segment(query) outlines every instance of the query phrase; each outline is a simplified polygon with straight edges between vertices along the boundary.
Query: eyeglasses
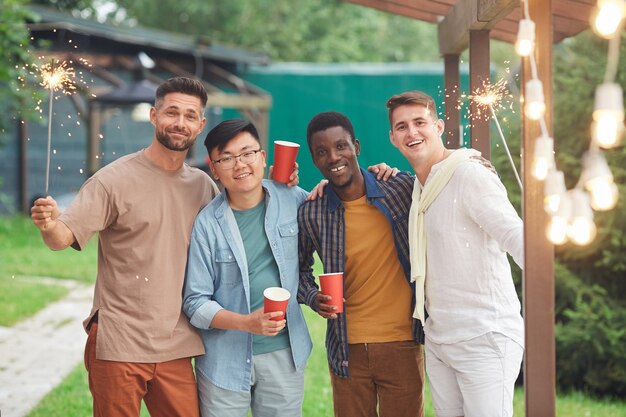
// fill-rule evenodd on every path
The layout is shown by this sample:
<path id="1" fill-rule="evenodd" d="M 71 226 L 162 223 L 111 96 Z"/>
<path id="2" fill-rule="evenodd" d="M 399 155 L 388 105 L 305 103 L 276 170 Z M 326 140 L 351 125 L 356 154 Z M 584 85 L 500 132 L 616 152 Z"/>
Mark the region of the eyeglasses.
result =
<path id="1" fill-rule="evenodd" d="M 257 159 L 257 153 L 262 151 L 259 149 L 244 152 L 238 155 L 230 156 L 225 157 L 218 160 L 212 160 L 213 164 L 218 164 L 221 168 L 226 170 L 233 169 L 236 164 L 237 158 L 242 163 L 248 165 L 255 163 Z"/>

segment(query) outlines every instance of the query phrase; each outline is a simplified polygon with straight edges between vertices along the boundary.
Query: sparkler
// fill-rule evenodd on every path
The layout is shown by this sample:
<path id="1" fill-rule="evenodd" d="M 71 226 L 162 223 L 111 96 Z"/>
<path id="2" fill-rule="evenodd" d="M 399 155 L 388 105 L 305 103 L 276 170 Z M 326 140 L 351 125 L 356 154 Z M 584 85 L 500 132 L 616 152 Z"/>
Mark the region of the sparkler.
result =
<path id="1" fill-rule="evenodd" d="M 474 102 L 479 105 L 479 113 L 477 117 L 482 117 L 481 108 L 488 108 L 495 123 L 507 155 L 515 176 L 521 190 L 523 191 L 523 185 L 513 160 L 506 140 L 496 114 L 495 108 L 501 108 L 503 99 L 512 97 L 506 86 L 507 82 L 504 78 L 493 84 L 486 82 L 484 83 L 481 89 L 477 89 L 469 98 Z"/>
<path id="2" fill-rule="evenodd" d="M 71 95 L 76 88 L 74 83 L 75 71 L 70 67 L 68 67 L 65 61 L 59 62 L 53 59 L 49 62 L 37 68 L 41 77 L 41 81 L 40 85 L 50 91 L 49 104 L 47 151 L 45 187 L 45 193 L 47 196 L 49 187 L 51 142 L 52 119 L 53 115 L 52 111 L 53 107 L 54 93 L 59 90 L 64 94 Z"/>

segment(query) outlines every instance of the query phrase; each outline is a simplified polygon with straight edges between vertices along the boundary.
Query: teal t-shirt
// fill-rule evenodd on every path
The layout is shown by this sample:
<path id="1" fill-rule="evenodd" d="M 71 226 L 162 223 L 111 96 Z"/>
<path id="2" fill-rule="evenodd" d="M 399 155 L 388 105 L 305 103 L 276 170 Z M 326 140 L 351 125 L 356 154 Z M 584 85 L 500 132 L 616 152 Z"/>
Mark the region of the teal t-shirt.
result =
<path id="1" fill-rule="evenodd" d="M 263 291 L 269 287 L 281 287 L 278 267 L 273 256 L 267 236 L 265 232 L 264 225 L 266 210 L 265 198 L 261 203 L 251 209 L 239 211 L 233 210 L 243 242 L 248 265 L 250 294 L 250 310 L 254 311 L 262 307 L 264 302 Z M 287 326 L 278 335 L 274 336 L 253 335 L 253 355 L 262 354 L 290 347 Z"/>

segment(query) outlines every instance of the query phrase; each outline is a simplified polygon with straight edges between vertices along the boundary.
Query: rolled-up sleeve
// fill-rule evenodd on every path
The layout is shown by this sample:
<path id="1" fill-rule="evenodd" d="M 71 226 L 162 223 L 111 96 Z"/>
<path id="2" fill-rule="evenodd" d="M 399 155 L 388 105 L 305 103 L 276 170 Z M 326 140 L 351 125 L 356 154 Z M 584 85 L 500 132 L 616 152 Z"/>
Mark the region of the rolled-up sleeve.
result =
<path id="1" fill-rule="evenodd" d="M 213 299 L 215 287 L 214 282 L 215 273 L 212 260 L 212 253 L 208 238 L 209 232 L 202 223 L 200 217 L 196 221 L 193 228 L 190 244 L 186 275 L 184 290 L 183 310 L 189 318 L 192 325 L 200 329 L 209 329 L 214 316 L 223 307 Z"/>

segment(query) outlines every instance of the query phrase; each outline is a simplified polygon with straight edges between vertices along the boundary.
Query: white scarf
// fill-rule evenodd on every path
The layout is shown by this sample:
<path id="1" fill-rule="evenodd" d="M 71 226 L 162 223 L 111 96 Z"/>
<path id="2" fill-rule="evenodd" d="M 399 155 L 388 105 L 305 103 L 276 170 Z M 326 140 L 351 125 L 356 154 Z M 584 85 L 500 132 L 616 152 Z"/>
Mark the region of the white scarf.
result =
<path id="1" fill-rule="evenodd" d="M 425 322 L 424 304 L 425 300 L 426 256 L 426 249 L 427 239 L 424 224 L 425 213 L 450 180 L 458 166 L 467 161 L 473 156 L 479 156 L 480 152 L 473 149 L 462 148 L 455 151 L 442 161 L 438 170 L 426 183 L 423 189 L 418 179 L 415 180 L 409 217 L 409 238 L 411 273 L 411 282 L 415 282 L 415 289 L 416 303 L 413 317 L 420 320 L 423 326 Z"/>

